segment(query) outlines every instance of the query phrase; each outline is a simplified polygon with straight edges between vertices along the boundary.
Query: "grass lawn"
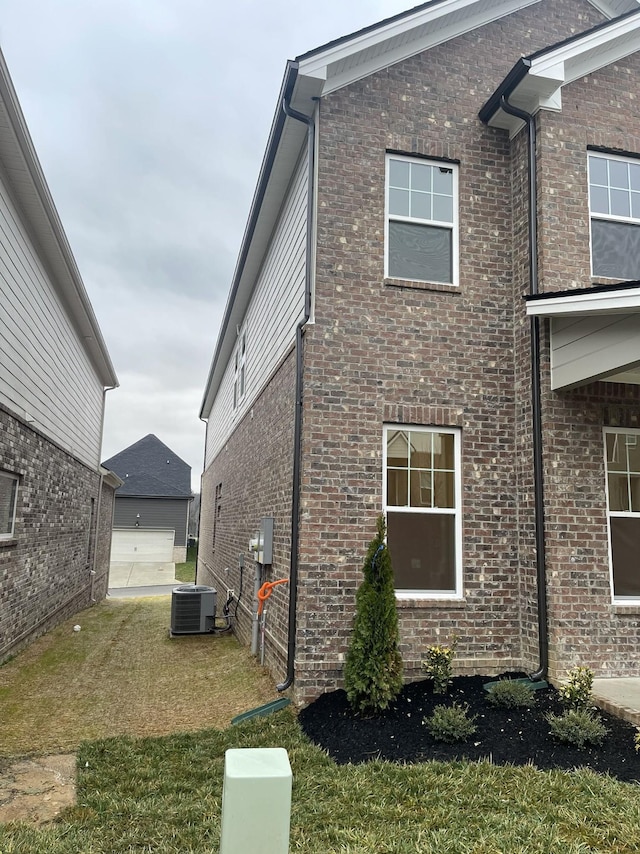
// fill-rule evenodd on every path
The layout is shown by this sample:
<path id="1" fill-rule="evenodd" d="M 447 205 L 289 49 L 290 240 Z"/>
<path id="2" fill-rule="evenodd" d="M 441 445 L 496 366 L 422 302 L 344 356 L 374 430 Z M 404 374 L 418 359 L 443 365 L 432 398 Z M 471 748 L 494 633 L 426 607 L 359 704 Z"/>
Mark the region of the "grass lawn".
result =
<path id="1" fill-rule="evenodd" d="M 162 854 L 218 854 L 224 751 L 230 747 L 283 746 L 288 750 L 294 776 L 290 850 L 318 854 L 333 852 L 344 854 L 413 854 L 420 852 L 471 852 L 475 854 L 584 854 L 588 852 L 637 852 L 640 848 L 640 788 L 591 773 L 538 772 L 532 768 L 500 768 L 488 764 L 436 763 L 408 766 L 378 762 L 353 766 L 338 766 L 303 737 L 289 710 L 222 731 L 214 730 L 142 740 L 121 737 L 84 744 L 80 750 L 78 804 L 66 812 L 57 824 L 38 831 L 19 824 L 0 827 L 0 849 L 3 853 L 44 852 L 51 854 L 110 854 L 128 852 Z"/>
<path id="2" fill-rule="evenodd" d="M 25 651 L 0 668 L 0 757 L 73 751 L 81 741 L 122 734 L 141 736 L 166 734 L 212 727 L 226 727 L 233 716 L 277 697 L 273 680 L 267 676 L 232 635 L 214 637 L 197 635 L 169 639 L 171 601 L 169 596 L 134 599 L 111 599 L 78 614 L 32 644 Z M 71 629 L 77 622 L 82 628 L 78 634 Z"/>
<path id="3" fill-rule="evenodd" d="M 640 851 L 640 787 L 586 771 L 569 773 L 461 762 L 404 765 L 384 762 L 339 766 L 305 738 L 291 709 L 229 728 L 231 716 L 275 697 L 273 685 L 232 637 L 190 637 L 168 640 L 169 598 L 109 601 L 76 616 L 0 669 L 0 764 L 13 755 L 78 749 L 78 804 L 64 812 L 57 822 L 37 830 L 23 824 L 0 825 L 0 854 L 218 854 L 224 753 L 230 747 L 284 746 L 288 751 L 294 774 L 290 851 L 311 854 L 406 854 L 435 853 L 510 854 L 617 854 Z M 79 634 L 71 632 L 76 621 L 83 626 Z"/>
<path id="4" fill-rule="evenodd" d="M 197 547 L 195 546 L 190 546 L 187 550 L 187 561 L 183 563 L 175 563 L 175 577 L 180 581 L 187 583 L 194 582 L 196 569 Z"/>

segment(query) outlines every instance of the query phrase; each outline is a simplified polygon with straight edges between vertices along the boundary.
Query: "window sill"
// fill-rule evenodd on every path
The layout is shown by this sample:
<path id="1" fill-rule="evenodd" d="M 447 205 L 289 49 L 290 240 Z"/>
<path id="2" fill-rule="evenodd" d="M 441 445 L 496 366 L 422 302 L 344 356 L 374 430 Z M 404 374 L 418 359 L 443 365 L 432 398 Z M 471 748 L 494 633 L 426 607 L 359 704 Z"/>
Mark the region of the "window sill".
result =
<path id="1" fill-rule="evenodd" d="M 438 283 L 425 282 L 410 280 L 406 280 L 391 278 L 385 278 L 384 283 L 385 287 L 392 287 L 400 289 L 412 289 L 435 292 L 454 294 L 460 294 L 460 289 L 458 285 Z"/>
<path id="2" fill-rule="evenodd" d="M 617 616 L 636 616 L 640 615 L 640 601 L 627 604 L 620 603 L 618 602 L 614 603 L 614 614 Z"/>
<path id="3" fill-rule="evenodd" d="M 7 547 L 17 546 L 18 542 L 17 538 L 13 537 L 11 538 L 0 538 L 0 549 Z"/>
<path id="4" fill-rule="evenodd" d="M 467 601 L 463 598 L 430 598 L 425 595 L 424 597 L 420 596 L 416 596 L 403 598 L 396 597 L 396 605 L 398 609 L 433 609 L 437 608 L 458 609 L 464 609 Z"/>

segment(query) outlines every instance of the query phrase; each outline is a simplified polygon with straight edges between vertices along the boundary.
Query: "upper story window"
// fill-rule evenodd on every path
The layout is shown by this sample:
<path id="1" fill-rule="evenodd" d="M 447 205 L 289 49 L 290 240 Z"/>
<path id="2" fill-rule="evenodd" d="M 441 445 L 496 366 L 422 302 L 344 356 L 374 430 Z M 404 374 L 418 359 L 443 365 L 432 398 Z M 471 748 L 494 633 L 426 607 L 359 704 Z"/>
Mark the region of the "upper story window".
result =
<path id="1" fill-rule="evenodd" d="M 456 165 L 396 155 L 387 155 L 386 185 L 387 197 L 385 277 L 408 280 L 458 285 L 458 177 Z"/>
<path id="2" fill-rule="evenodd" d="M 388 424 L 385 428 L 385 458 L 384 481 L 388 544 L 393 568 L 396 593 L 399 597 L 453 598 L 462 596 L 461 526 L 461 482 L 460 431 L 454 428 L 408 427 Z"/>
<path id="3" fill-rule="evenodd" d="M 246 331 L 243 331 L 238 340 L 235 351 L 233 397 L 233 408 L 235 409 L 243 398 L 245 393 L 246 381 Z"/>
<path id="4" fill-rule="evenodd" d="M 640 279 L 640 161 L 623 157 L 594 153 L 589 155 L 589 190 L 591 226 L 592 275 L 599 277 L 633 280 Z"/>
<path id="5" fill-rule="evenodd" d="M 606 466 L 609 531 L 613 596 L 615 600 L 640 600 L 640 569 L 637 558 L 640 533 L 640 430 L 605 428 Z"/>
<path id="6" fill-rule="evenodd" d="M 0 471 L 0 540 L 13 538 L 15 519 L 18 479 L 16 476 L 4 471 Z"/>

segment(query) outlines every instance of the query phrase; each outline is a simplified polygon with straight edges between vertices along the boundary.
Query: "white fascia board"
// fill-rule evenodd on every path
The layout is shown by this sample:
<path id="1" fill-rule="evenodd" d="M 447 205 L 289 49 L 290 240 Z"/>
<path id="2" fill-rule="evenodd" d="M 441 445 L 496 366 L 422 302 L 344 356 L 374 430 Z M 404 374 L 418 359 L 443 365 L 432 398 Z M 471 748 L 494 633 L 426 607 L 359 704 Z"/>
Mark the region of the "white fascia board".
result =
<path id="1" fill-rule="evenodd" d="M 640 47 L 640 9 L 637 15 L 613 22 L 609 25 L 531 61 L 530 76 L 545 78 L 550 74 L 554 76 L 562 67 L 564 75 L 563 85 L 596 71 L 637 51 Z"/>
<path id="2" fill-rule="evenodd" d="M 628 12 L 632 11 L 640 4 L 640 0 L 589 0 L 590 4 L 608 18 L 612 19 Z"/>
<path id="3" fill-rule="evenodd" d="M 300 57 L 299 70 L 302 76 L 315 78 L 324 82 L 322 95 L 328 94 L 376 72 L 515 12 L 540 2 L 542 0 L 497 0 L 488 6 L 483 0 L 446 0 L 436 6 L 420 10 L 397 21 L 392 21 L 373 30 L 353 37 L 308 58 Z M 366 55 L 367 51 L 372 51 L 375 55 L 360 62 L 355 61 L 348 70 L 340 74 L 332 74 L 333 67 L 359 54 Z M 426 28 L 427 32 L 417 39 L 403 39 L 417 28 Z M 391 46 L 394 39 L 402 38 L 402 44 L 395 48 Z M 388 50 L 383 49 L 386 42 L 390 45 Z"/>
<path id="4" fill-rule="evenodd" d="M 558 48 L 532 59 L 527 73 L 509 95 L 510 103 L 533 114 L 542 109 L 558 111 L 562 109 L 561 91 L 564 86 L 620 60 L 640 50 L 640 6 L 638 14 L 610 24 Z M 498 110 L 489 121 L 490 126 L 508 129 L 512 137 L 524 125 L 521 120 Z"/>
<path id="5" fill-rule="evenodd" d="M 640 287 L 614 292 L 607 292 L 597 291 L 592 294 L 583 294 L 554 296 L 526 301 L 526 316 L 551 317 L 560 317 L 583 316 L 593 314 L 612 314 L 640 312 Z"/>

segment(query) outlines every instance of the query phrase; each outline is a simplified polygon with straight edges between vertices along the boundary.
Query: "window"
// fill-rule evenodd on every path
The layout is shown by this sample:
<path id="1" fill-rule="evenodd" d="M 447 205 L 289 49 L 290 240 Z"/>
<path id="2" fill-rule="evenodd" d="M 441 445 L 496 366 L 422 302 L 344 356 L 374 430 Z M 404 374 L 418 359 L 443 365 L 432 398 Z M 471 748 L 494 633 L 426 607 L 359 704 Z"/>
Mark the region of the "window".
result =
<path id="1" fill-rule="evenodd" d="M 242 332 L 235 350 L 234 377 L 233 394 L 233 407 L 235 410 L 243 398 L 245 393 L 246 359 L 246 332 Z"/>
<path id="2" fill-rule="evenodd" d="M 589 154 L 589 190 L 591 226 L 592 275 L 600 277 L 633 280 L 640 279 L 640 160 L 628 159 L 600 154 Z"/>
<path id="3" fill-rule="evenodd" d="M 222 481 L 215 486 L 214 511 L 212 539 L 212 549 L 215 551 L 217 529 L 220 520 L 222 508 Z"/>
<path id="4" fill-rule="evenodd" d="M 384 456 L 384 481 L 388 544 L 393 568 L 397 596 L 460 597 L 461 593 L 460 435 L 458 430 L 445 428 L 407 427 L 388 425 L 385 429 Z"/>
<path id="5" fill-rule="evenodd" d="M 640 547 L 640 430 L 621 430 L 607 428 L 605 433 L 607 489 L 610 551 L 613 593 L 614 599 L 640 599 L 640 569 L 637 558 Z"/>
<path id="6" fill-rule="evenodd" d="M 458 284 L 458 236 L 457 165 L 392 155 L 387 155 L 387 214 L 385 243 L 387 248 L 385 276 L 393 278 L 436 283 Z"/>
<path id="7" fill-rule="evenodd" d="M 6 472 L 0 470 L 0 540 L 12 538 L 14 533 L 18 478 Z"/>

